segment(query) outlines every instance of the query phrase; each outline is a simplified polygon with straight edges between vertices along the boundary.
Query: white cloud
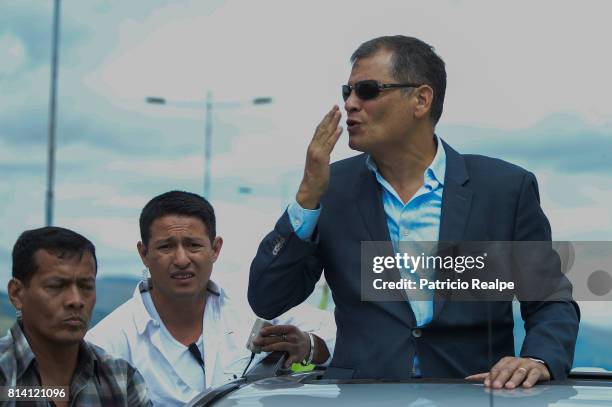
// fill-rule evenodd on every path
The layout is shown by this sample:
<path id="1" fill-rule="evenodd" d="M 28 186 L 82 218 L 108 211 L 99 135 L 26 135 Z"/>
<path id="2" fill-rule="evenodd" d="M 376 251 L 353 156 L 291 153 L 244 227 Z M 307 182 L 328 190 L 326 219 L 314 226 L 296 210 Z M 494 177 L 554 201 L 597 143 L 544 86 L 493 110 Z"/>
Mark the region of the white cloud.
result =
<path id="1" fill-rule="evenodd" d="M 374 36 L 398 33 L 417 36 L 433 44 L 447 63 L 449 82 L 444 120 L 450 123 L 470 123 L 509 128 L 530 126 L 551 112 L 566 111 L 577 112 L 587 119 L 598 121 L 612 119 L 606 89 L 610 87 L 608 72 L 612 69 L 612 57 L 604 51 L 612 31 L 606 19 L 612 9 L 608 2 L 591 2 L 587 8 L 582 3 L 549 1 L 534 2 L 442 1 L 428 4 L 394 1 L 380 1 L 375 8 L 367 1 L 316 1 L 304 3 L 277 1 L 242 2 L 231 0 L 212 12 L 208 5 L 193 1 L 187 7 L 174 4 L 161 8 L 145 20 L 126 20 L 120 25 L 121 41 L 98 71 L 90 74 L 89 83 L 108 96 L 138 98 L 155 93 L 178 99 L 203 99 L 207 88 L 227 98 L 242 98 L 265 92 L 291 101 L 294 109 L 304 113 L 339 101 L 339 85 L 349 76 L 348 56 L 359 43 Z"/>
<path id="2" fill-rule="evenodd" d="M 11 145 L 0 138 L 0 163 L 5 164 L 23 164 L 46 163 L 47 153 L 44 149 L 33 149 L 28 145 Z M 0 137 L 2 136 L 1 129 L 0 131 Z"/>
<path id="3" fill-rule="evenodd" d="M 0 81 L 5 76 L 7 76 L 17 71 L 23 64 L 26 61 L 27 53 L 23 43 L 20 39 L 9 32 L 0 33 Z"/>
<path id="4" fill-rule="evenodd" d="M 99 185 L 94 188 L 88 183 L 71 182 L 59 184 L 56 189 L 55 194 L 59 198 L 58 205 L 81 205 L 85 204 L 89 207 L 98 207 L 112 210 L 117 208 L 132 209 L 140 210 L 150 198 L 144 195 L 126 193 L 111 185 Z"/>
<path id="5" fill-rule="evenodd" d="M 606 301 L 578 301 L 581 313 L 581 324 L 588 323 L 600 326 L 610 326 L 610 302 Z"/>
<path id="6" fill-rule="evenodd" d="M 551 224 L 554 240 L 605 240 L 612 239 L 612 208 L 606 203 L 612 201 L 612 188 L 609 175 L 605 174 L 598 175 L 589 173 L 577 175 L 564 173 L 561 177 L 558 172 L 543 170 L 537 172 L 538 181 L 542 206 Z"/>
<path id="7" fill-rule="evenodd" d="M 203 158 L 201 154 L 195 154 L 187 156 L 179 157 L 165 160 L 161 159 L 116 159 L 107 163 L 106 170 L 122 173 L 128 173 L 132 175 L 140 175 L 150 177 L 160 177 L 168 179 L 189 180 L 201 180 L 203 171 Z"/>
<path id="8" fill-rule="evenodd" d="M 139 239 L 138 222 L 138 218 L 123 218 L 114 216 L 94 217 L 85 217 L 63 216 L 57 219 L 58 224 L 75 230 L 92 240 L 96 246 L 104 247 L 108 250 L 116 250 L 125 252 L 129 252 L 133 251 Z"/>
<path id="9" fill-rule="evenodd" d="M 597 240 L 608 239 L 612 238 L 612 221 L 609 208 L 593 205 L 574 208 L 556 209 L 551 209 L 546 212 L 553 229 L 553 239 L 558 240 Z M 595 238 L 588 238 L 588 236 L 598 236 Z M 612 199 L 612 194 L 609 195 Z"/>

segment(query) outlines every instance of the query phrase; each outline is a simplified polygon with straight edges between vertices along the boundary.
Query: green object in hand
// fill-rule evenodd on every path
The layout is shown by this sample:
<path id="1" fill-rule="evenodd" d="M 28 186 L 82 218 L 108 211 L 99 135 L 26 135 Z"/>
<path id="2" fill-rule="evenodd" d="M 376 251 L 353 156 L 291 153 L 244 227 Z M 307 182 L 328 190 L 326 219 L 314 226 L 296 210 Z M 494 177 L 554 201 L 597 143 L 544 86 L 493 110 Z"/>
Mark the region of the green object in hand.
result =
<path id="1" fill-rule="evenodd" d="M 291 367 L 292 372 L 296 373 L 309 372 L 313 370 L 314 370 L 315 366 L 314 364 L 311 364 L 304 366 L 300 363 L 293 363 Z"/>

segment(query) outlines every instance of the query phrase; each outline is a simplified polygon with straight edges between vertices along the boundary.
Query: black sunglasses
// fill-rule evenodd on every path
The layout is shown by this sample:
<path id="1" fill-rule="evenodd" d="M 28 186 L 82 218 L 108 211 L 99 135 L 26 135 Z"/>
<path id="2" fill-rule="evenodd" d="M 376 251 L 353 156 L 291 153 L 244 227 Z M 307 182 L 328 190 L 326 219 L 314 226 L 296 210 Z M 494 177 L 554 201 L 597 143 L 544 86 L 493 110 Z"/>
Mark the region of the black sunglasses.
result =
<path id="1" fill-rule="evenodd" d="M 342 85 L 342 92 L 343 100 L 346 101 L 349 97 L 353 89 L 354 89 L 357 96 L 362 100 L 370 100 L 376 98 L 382 90 L 392 88 L 397 88 L 418 87 L 422 84 L 409 83 L 399 84 L 380 84 L 374 80 L 363 80 L 351 85 Z"/>

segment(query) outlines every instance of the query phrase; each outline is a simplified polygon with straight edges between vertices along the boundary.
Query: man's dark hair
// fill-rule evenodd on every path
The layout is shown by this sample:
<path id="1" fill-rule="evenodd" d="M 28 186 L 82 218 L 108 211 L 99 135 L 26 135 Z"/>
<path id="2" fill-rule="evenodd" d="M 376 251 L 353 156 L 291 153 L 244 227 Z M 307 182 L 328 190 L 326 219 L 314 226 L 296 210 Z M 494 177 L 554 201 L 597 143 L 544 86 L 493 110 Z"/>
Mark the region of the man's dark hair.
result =
<path id="1" fill-rule="evenodd" d="M 38 269 L 34 256 L 38 250 L 43 249 L 57 257 L 63 259 L 75 257 L 81 258 L 85 252 L 91 253 L 97 271 L 97 260 L 93 243 L 82 235 L 71 230 L 60 227 L 49 226 L 23 232 L 17 240 L 13 248 L 12 255 L 12 277 L 20 280 L 25 284 L 29 283 L 33 275 Z"/>
<path id="2" fill-rule="evenodd" d="M 214 210 L 210 203 L 204 198 L 196 194 L 188 192 L 175 190 L 164 193 L 153 198 L 146 204 L 141 213 L 139 221 L 142 244 L 147 245 L 151 236 L 151 225 L 155 220 L 168 215 L 174 215 L 194 217 L 200 219 L 206 227 L 211 244 L 216 236 L 216 223 Z"/>
<path id="3" fill-rule="evenodd" d="M 433 47 L 414 37 L 397 35 L 378 37 L 363 43 L 352 55 L 350 61 L 354 65 L 358 60 L 372 56 L 383 49 L 393 53 L 391 73 L 398 82 L 410 82 L 429 85 L 433 90 L 433 99 L 430 114 L 431 119 L 435 127 L 442 114 L 446 85 L 446 74 L 444 61 L 436 54 Z"/>

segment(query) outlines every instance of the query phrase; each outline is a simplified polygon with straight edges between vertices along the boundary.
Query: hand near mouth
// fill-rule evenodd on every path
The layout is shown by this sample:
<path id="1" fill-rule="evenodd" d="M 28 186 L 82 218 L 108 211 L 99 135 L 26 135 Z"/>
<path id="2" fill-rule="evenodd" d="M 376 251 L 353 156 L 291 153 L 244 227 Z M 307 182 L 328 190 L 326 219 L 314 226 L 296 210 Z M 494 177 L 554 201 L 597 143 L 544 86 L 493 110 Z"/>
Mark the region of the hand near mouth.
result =
<path id="1" fill-rule="evenodd" d="M 307 150 L 306 160 L 303 178 L 296 196 L 296 200 L 301 207 L 307 209 L 315 209 L 328 186 L 330 174 L 330 156 L 342 132 L 342 127 L 339 126 L 341 115 L 338 106 L 334 105 L 330 111 L 324 117 L 317 127 Z"/>

